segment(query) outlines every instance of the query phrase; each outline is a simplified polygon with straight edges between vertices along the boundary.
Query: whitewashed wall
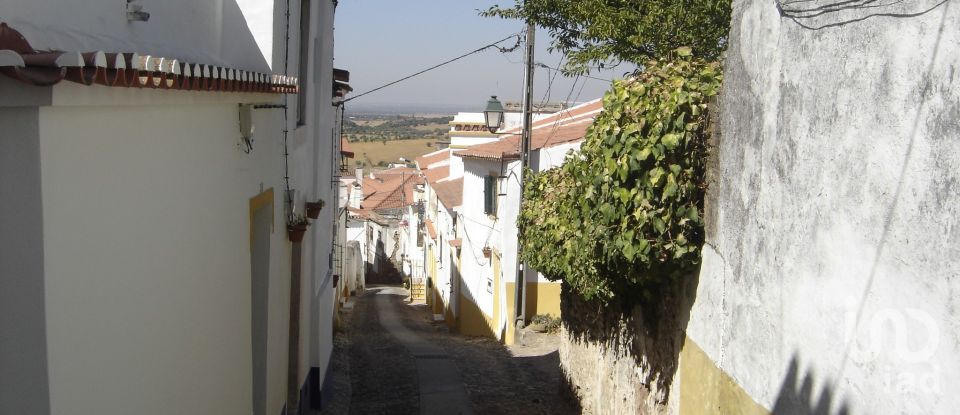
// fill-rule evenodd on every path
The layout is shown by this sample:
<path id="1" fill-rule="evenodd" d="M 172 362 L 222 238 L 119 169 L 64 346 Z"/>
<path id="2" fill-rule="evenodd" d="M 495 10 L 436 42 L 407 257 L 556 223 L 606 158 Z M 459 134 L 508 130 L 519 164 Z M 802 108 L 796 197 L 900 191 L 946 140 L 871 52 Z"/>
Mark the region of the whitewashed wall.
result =
<path id="1" fill-rule="evenodd" d="M 960 357 L 958 231 L 960 136 L 960 47 L 960 6 L 951 2 L 895 2 L 868 8 L 849 8 L 795 21 L 769 1 L 735 1 L 729 50 L 726 58 L 717 182 L 710 190 L 715 212 L 707 217 L 708 239 L 687 335 L 758 403 L 778 413 L 952 413 L 960 404 L 956 386 L 960 381 Z"/>
<path id="2" fill-rule="evenodd" d="M 289 129 L 291 186 L 298 190 L 298 203 L 322 199 L 327 205 L 303 241 L 298 379 L 302 384 L 311 366 L 325 373 L 332 346 L 332 299 L 329 263 L 335 187 L 331 185 L 333 109 L 331 105 L 333 2 L 314 2 L 310 73 L 301 76 L 301 87 L 308 90 L 306 125 L 296 126 L 296 96 L 148 90 L 86 86 L 65 82 L 51 88 L 29 87 L 3 79 L 0 105 L 39 105 L 38 124 L 43 200 L 45 301 L 51 414 L 123 413 L 135 408 L 138 413 L 249 413 L 251 400 L 249 199 L 269 187 L 275 191 L 274 232 L 271 239 L 267 383 L 268 413 L 278 413 L 286 402 L 291 246 L 285 235 L 282 130 Z M 96 1 L 61 5 L 5 0 L 3 21 L 20 30 L 37 49 L 130 51 L 253 70 L 270 71 L 235 1 L 229 0 L 206 2 L 145 2 L 144 9 L 152 15 L 149 22 L 126 22 L 123 2 Z M 281 110 L 254 110 L 255 141 L 251 155 L 238 150 L 237 102 L 288 103 L 289 118 L 285 127 Z M 299 2 L 291 2 L 290 56 L 285 58 L 275 47 L 271 57 L 274 69 L 298 76 Z M 285 3 L 277 1 L 273 6 L 273 44 L 283 44 Z"/>
<path id="3" fill-rule="evenodd" d="M 365 221 L 354 219 L 347 220 L 346 239 L 346 243 L 357 242 L 360 247 L 361 260 L 365 262 L 367 261 L 367 247 L 366 228 Z"/>
<path id="4" fill-rule="evenodd" d="M 54 414 L 122 413 L 136 407 L 140 413 L 250 412 L 251 396 L 249 213 L 248 200 L 265 188 L 282 189 L 275 169 L 281 166 L 279 142 L 266 140 L 249 156 L 237 149 L 236 104 L 183 105 L 179 106 L 41 107 L 40 140 L 43 186 L 44 254 L 51 409 Z M 286 373 L 287 308 L 289 293 L 289 249 L 282 216 L 276 214 L 271 249 L 269 373 L 279 379 Z M 278 197 L 274 213 L 284 211 Z"/>
<path id="5" fill-rule="evenodd" d="M 4 12 L 2 20 L 21 32 L 35 49 L 47 49 L 81 51 L 134 52 L 174 58 L 200 63 L 206 63 L 252 71 L 269 72 L 269 60 L 265 59 L 247 25 L 243 13 L 235 0 L 209 0 L 200 2 L 188 0 L 164 1 L 138 0 L 145 12 L 151 13 L 148 22 L 128 22 L 126 16 L 126 1 L 92 0 L 53 3 L 44 1 L 18 0 L 2 0 L 0 7 Z M 274 23 L 274 31 L 283 29 Z M 273 44 L 282 45 L 281 39 Z M 296 13 L 296 1 L 292 9 Z"/>
<path id="6" fill-rule="evenodd" d="M 493 218 L 484 213 L 484 177 L 490 174 L 499 175 L 500 161 L 483 160 L 464 158 L 465 171 L 461 226 L 464 231 L 460 264 L 463 283 L 461 287 L 467 299 L 472 299 L 478 305 L 481 311 L 489 316 L 493 316 L 493 294 L 487 291 L 487 279 L 493 281 L 493 272 L 490 259 L 483 256 L 482 249 L 486 246 L 497 248 L 500 244 L 503 224 L 501 220 Z M 504 267 L 506 264 L 506 252 L 504 252 Z M 503 271 L 504 278 L 509 276 Z"/>
<path id="7" fill-rule="evenodd" d="M 449 242 L 457 237 L 455 233 L 454 220 L 455 211 L 449 209 L 440 201 L 438 201 L 438 214 L 436 218 L 436 228 L 438 236 L 433 252 L 437 265 L 437 277 L 434 283 L 442 298 L 445 304 L 450 304 L 449 300 L 452 286 L 450 275 L 453 265 L 451 255 L 452 248 Z"/>
<path id="8" fill-rule="evenodd" d="M 309 369 L 313 367 L 319 370 L 321 386 L 325 384 L 332 351 L 334 299 L 332 259 L 334 242 L 332 230 L 336 219 L 339 181 L 332 178 L 340 157 L 336 150 L 340 138 L 335 136 L 336 108 L 331 105 L 333 76 L 334 25 L 335 5 L 333 1 L 312 1 L 308 73 L 300 74 L 301 87 L 308 89 L 304 125 L 296 129 L 294 136 L 293 179 L 305 189 L 304 196 L 314 200 L 324 200 L 326 205 L 310 232 L 310 247 L 305 245 L 301 305 L 301 317 L 301 344 L 298 388 L 303 387 Z M 291 53 L 299 66 L 298 45 L 301 40 L 299 34 L 299 2 L 292 1 L 290 22 Z M 275 44 L 283 45 L 281 27 L 275 23 Z M 275 2 L 275 16 L 282 16 L 283 4 Z M 275 68 L 280 68 L 279 51 L 274 50 Z M 288 95 L 288 104 L 296 104 L 296 95 Z M 287 118 L 289 123 L 296 123 L 296 112 Z M 287 70 L 297 74 L 296 65 Z"/>

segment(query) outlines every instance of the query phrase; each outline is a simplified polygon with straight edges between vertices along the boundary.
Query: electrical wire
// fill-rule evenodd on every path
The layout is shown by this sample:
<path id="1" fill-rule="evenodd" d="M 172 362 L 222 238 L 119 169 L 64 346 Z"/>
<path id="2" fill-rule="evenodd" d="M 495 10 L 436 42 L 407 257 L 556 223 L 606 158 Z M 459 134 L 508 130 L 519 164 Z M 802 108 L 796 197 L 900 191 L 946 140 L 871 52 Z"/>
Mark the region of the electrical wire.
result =
<path id="1" fill-rule="evenodd" d="M 549 99 L 551 95 L 552 87 L 553 83 L 560 71 L 555 69 L 551 77 L 549 72 L 552 68 L 539 62 L 538 66 L 548 69 L 548 76 L 550 76 L 545 94 L 540 103 L 540 108 L 542 108 Z M 562 66 L 564 58 L 562 55 L 560 62 L 557 66 Z"/>
<path id="2" fill-rule="evenodd" d="M 471 51 L 456 57 L 412 74 L 357 95 L 343 101 L 348 102 L 361 97 L 385 88 L 427 72 L 451 63 L 466 57 L 483 51 L 492 48 L 496 48 L 502 53 L 507 53 L 511 52 L 519 47 L 521 43 L 521 36 L 523 32 L 510 35 L 502 39 Z M 496 45 L 514 37 L 517 37 L 517 43 L 513 46 L 509 48 L 501 48 Z"/>
<path id="3" fill-rule="evenodd" d="M 545 64 L 541 62 L 536 62 L 535 65 L 536 66 L 550 70 L 553 70 L 559 72 L 563 70 L 558 67 L 552 67 Z M 603 78 L 593 77 L 588 75 L 578 74 L 577 76 L 590 79 L 602 81 L 607 82 L 613 82 L 612 80 Z"/>

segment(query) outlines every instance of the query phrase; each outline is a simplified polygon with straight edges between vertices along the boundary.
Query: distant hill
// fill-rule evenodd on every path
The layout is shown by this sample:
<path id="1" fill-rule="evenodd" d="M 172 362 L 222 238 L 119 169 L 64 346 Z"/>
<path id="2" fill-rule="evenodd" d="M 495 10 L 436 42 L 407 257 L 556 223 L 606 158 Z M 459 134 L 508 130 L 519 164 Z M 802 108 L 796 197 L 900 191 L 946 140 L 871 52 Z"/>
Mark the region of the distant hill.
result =
<path id="1" fill-rule="evenodd" d="M 443 103 L 437 104 L 383 103 L 370 103 L 359 100 L 346 104 L 346 116 L 361 114 L 395 115 L 440 116 L 453 115 L 459 112 L 466 111 L 482 111 L 484 102 L 476 103 L 469 105 Z"/>
<path id="2" fill-rule="evenodd" d="M 389 141 L 396 140 L 427 139 L 437 139 L 445 136 L 449 129 L 449 122 L 453 120 L 453 116 L 426 117 L 418 116 L 379 114 L 346 114 L 344 121 L 344 135 L 351 142 Z"/>

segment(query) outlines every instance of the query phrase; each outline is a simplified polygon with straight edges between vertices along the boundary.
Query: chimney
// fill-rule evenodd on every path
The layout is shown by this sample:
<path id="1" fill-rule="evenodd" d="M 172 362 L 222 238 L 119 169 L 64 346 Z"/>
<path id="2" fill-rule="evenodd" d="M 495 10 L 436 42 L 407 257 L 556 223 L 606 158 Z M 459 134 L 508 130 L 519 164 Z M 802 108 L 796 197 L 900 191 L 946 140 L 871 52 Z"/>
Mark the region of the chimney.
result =
<path id="1" fill-rule="evenodd" d="M 358 167 L 355 171 L 355 175 L 358 183 L 362 190 L 363 180 L 363 169 L 359 168 Z"/>

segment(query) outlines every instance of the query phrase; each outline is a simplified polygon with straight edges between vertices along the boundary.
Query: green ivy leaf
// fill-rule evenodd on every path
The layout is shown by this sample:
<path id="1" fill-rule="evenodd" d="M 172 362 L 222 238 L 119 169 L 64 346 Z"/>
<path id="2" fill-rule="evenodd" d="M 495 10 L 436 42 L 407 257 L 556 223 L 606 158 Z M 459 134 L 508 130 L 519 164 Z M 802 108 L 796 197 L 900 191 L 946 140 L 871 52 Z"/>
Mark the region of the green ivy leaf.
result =
<path id="1" fill-rule="evenodd" d="M 524 189 L 524 199 L 517 225 L 521 231 L 521 256 L 550 279 L 562 279 L 583 296 L 607 301 L 613 298 L 637 298 L 643 291 L 650 295 L 653 281 L 678 275 L 697 266 L 700 260 L 700 241 L 704 232 L 701 213 L 706 155 L 708 108 L 705 102 L 720 90 L 721 76 L 718 65 L 679 55 L 675 60 L 650 61 L 643 72 L 629 81 L 617 81 L 603 99 L 605 108 L 589 129 L 579 153 L 568 157 L 561 168 L 531 175 Z"/>
<path id="2" fill-rule="evenodd" d="M 678 146 L 682 135 L 675 133 L 671 133 L 663 136 L 661 141 L 666 149 L 671 150 Z"/>

